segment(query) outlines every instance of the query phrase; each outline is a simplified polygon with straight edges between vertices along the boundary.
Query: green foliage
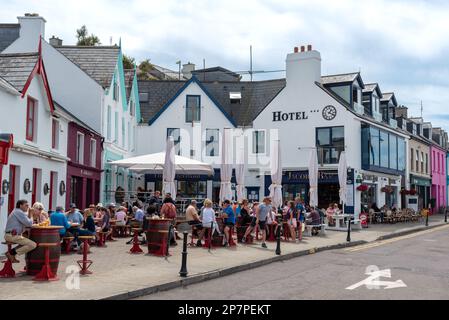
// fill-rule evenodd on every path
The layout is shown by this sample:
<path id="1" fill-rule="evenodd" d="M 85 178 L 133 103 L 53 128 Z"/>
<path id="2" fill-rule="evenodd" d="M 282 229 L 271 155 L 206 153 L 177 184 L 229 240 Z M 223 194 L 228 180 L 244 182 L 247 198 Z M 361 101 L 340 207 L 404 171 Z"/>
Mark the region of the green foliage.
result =
<path id="1" fill-rule="evenodd" d="M 96 36 L 92 34 L 90 35 L 89 36 L 88 31 L 85 25 L 84 24 L 81 28 L 76 30 L 77 35 L 76 36 L 78 40 L 77 42 L 77 46 L 90 46 L 101 45 L 100 39 Z"/>
<path id="2" fill-rule="evenodd" d="M 149 59 L 146 59 L 139 64 L 138 69 L 138 79 L 141 80 L 152 80 L 153 78 L 150 73 L 150 71 L 154 70 L 154 68 Z"/>
<path id="3" fill-rule="evenodd" d="M 124 69 L 134 69 L 135 59 L 132 57 L 128 56 L 124 54 L 123 55 L 123 63 Z"/>

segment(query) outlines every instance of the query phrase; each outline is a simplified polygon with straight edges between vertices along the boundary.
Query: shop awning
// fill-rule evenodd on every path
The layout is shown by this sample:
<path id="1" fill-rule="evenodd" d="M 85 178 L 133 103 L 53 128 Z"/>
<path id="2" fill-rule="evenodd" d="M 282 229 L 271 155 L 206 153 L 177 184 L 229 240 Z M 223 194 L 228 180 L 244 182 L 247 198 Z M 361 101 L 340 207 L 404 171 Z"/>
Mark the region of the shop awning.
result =
<path id="1" fill-rule="evenodd" d="M 143 174 L 158 174 L 163 172 L 165 160 L 165 152 L 160 152 L 162 153 L 151 154 L 115 161 L 108 164 L 124 168 Z M 213 175 L 214 171 L 211 165 L 209 164 L 188 158 L 175 155 L 176 173 L 179 174 L 208 175 Z"/>

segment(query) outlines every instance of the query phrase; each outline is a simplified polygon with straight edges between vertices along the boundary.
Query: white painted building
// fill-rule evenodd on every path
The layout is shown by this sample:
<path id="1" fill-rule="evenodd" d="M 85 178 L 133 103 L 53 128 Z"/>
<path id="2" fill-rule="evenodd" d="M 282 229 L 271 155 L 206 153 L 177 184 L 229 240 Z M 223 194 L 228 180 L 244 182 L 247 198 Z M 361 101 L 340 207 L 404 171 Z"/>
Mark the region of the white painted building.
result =
<path id="1" fill-rule="evenodd" d="M 134 155 L 135 145 L 136 127 L 140 120 L 139 102 L 136 75 L 135 70 L 124 70 L 121 46 L 106 46 L 84 47 L 62 45 L 62 40 L 52 37 L 51 44 L 45 41 L 42 42 L 42 51 L 54 100 L 77 118 L 104 137 L 104 142 L 102 186 L 100 191 L 102 202 L 108 202 L 113 200 L 114 191 L 119 187 L 125 190 L 137 187 L 136 176 L 108 165 L 109 162 L 129 157 Z M 26 15 L 18 18 L 18 25 L 8 29 L 9 34 L 3 45 L 3 53 L 34 52 L 40 38 L 45 39 L 45 19 L 37 15 Z M 125 73 L 133 75 L 125 79 Z M 15 28 L 19 32 L 13 32 Z"/>
<path id="2" fill-rule="evenodd" d="M 2 186 L 9 186 L 6 190 L 2 190 L 0 212 L 0 237 L 2 239 L 7 218 L 18 200 L 23 199 L 28 200 L 31 206 L 34 202 L 41 202 L 47 210 L 65 202 L 65 190 L 67 163 L 67 132 L 68 120 L 63 117 L 63 113 L 55 109 L 40 53 L 30 53 L 26 54 L 16 54 L 0 55 L 0 80 L 9 85 L 10 88 L 0 87 L 0 132 L 13 134 L 13 146 L 10 151 L 8 164 L 3 167 Z"/>

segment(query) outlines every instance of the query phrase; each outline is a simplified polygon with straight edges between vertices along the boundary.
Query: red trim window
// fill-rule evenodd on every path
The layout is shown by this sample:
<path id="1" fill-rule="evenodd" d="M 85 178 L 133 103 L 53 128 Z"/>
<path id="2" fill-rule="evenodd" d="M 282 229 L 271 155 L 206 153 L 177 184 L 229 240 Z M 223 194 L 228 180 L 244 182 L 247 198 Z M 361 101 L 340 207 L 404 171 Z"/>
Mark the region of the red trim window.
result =
<path id="1" fill-rule="evenodd" d="M 30 97 L 28 97 L 27 101 L 26 130 L 26 139 L 29 141 L 34 141 L 35 126 L 35 122 L 36 104 L 36 100 Z"/>

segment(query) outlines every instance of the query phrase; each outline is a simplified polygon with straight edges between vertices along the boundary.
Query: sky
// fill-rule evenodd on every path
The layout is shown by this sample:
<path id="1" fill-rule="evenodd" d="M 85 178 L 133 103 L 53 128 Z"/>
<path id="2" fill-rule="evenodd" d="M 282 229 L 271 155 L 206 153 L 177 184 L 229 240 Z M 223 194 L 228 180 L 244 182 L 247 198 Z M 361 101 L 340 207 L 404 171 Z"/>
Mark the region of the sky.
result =
<path id="1" fill-rule="evenodd" d="M 249 46 L 253 46 L 253 70 L 258 71 L 284 70 L 286 54 L 293 52 L 293 47 L 310 44 L 322 54 L 322 75 L 360 71 L 365 83 L 377 82 L 383 92 L 395 92 L 399 103 L 409 107 L 409 116 L 421 116 L 421 100 L 424 118 L 436 127 L 442 127 L 449 131 L 449 36 L 449 1 L 437 0 L 222 0 L 79 0 L 75 1 L 37 0 L 0 0 L 0 23 L 17 23 L 17 17 L 27 12 L 37 13 L 46 19 L 46 40 L 54 35 L 62 39 L 67 44 L 76 44 L 76 29 L 85 24 L 89 32 L 98 36 L 104 45 L 115 44 L 121 40 L 123 52 L 139 61 L 147 59 L 158 65 L 177 70 L 176 62 L 180 60 L 184 63 L 191 62 L 202 68 L 204 58 L 208 67 L 219 65 L 233 71 L 249 70 Z M 259 80 L 286 77 L 284 72 L 257 74 L 254 79 Z"/>

